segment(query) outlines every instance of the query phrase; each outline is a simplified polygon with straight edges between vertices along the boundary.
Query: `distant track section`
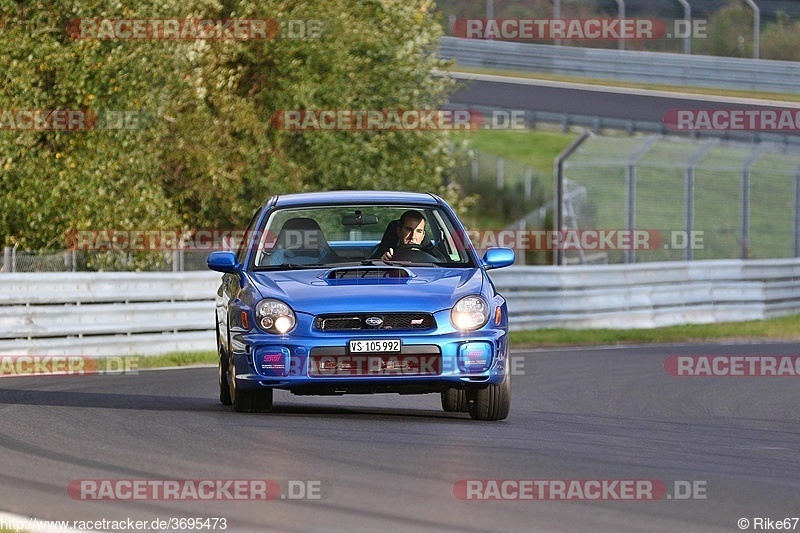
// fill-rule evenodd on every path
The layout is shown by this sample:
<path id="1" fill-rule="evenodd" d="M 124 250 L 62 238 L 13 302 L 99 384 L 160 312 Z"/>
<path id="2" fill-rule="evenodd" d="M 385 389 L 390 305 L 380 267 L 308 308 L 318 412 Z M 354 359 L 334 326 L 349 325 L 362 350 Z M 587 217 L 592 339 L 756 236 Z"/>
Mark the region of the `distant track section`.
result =
<path id="1" fill-rule="evenodd" d="M 590 116 L 635 121 L 663 123 L 668 112 L 676 110 L 754 110 L 767 108 L 800 110 L 800 104 L 796 103 L 706 95 L 671 93 L 662 91 L 623 88 L 480 74 L 452 73 L 453 77 L 463 81 L 462 86 L 450 99 L 450 104 L 461 106 L 476 106 Z M 782 134 L 799 135 L 799 131 L 781 131 Z"/>

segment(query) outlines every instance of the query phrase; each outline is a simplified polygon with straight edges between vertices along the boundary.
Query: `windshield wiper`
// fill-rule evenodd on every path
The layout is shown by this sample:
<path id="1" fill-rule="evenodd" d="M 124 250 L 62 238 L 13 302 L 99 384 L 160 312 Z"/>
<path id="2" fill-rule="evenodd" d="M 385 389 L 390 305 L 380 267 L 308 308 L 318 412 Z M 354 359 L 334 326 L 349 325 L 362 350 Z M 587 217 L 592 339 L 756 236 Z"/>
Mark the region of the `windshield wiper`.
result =
<path id="1" fill-rule="evenodd" d="M 381 261 L 381 263 L 387 264 L 393 266 L 401 266 L 405 267 L 412 266 L 432 267 L 436 267 L 441 266 L 437 263 L 428 262 L 406 261 L 401 261 L 393 260 L 391 261 Z"/>
<path id="2" fill-rule="evenodd" d="M 282 263 L 278 265 L 267 265 L 256 267 L 256 270 L 268 270 L 291 269 L 300 269 L 319 268 L 324 266 L 322 263 L 308 264 Z"/>
<path id="3" fill-rule="evenodd" d="M 329 263 L 324 266 L 331 267 L 372 266 L 376 267 L 387 266 L 400 266 L 404 267 L 411 266 L 440 266 L 436 263 L 424 262 L 383 260 L 379 259 L 366 259 L 364 260 L 355 262 L 335 263 Z"/>

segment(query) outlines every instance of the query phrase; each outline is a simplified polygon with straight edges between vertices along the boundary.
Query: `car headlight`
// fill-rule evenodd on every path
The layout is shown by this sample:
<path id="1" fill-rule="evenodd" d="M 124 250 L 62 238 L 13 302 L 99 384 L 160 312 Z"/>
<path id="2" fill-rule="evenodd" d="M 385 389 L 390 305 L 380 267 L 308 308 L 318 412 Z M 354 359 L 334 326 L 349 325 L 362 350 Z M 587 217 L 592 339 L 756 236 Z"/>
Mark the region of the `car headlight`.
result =
<path id="1" fill-rule="evenodd" d="M 284 334 L 293 329 L 296 323 L 296 317 L 294 312 L 288 304 L 276 299 L 267 298 L 260 301 L 255 308 L 255 314 L 256 320 L 260 327 L 269 333 L 280 334 Z"/>
<path id="2" fill-rule="evenodd" d="M 485 325 L 489 318 L 489 306 L 483 298 L 478 296 L 466 296 L 458 301 L 451 311 L 451 323 L 458 329 L 464 331 L 477 329 Z"/>

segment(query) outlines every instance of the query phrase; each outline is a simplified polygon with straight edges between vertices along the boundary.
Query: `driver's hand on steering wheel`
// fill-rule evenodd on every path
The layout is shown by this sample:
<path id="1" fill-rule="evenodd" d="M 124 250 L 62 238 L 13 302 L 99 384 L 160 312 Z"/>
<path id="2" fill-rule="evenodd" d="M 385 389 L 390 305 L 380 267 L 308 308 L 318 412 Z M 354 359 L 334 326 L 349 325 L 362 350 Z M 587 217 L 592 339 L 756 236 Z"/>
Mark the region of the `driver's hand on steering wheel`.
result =
<path id="1" fill-rule="evenodd" d="M 389 261 L 392 259 L 393 255 L 393 250 L 394 249 L 390 248 L 381 256 L 381 260 L 385 261 Z"/>

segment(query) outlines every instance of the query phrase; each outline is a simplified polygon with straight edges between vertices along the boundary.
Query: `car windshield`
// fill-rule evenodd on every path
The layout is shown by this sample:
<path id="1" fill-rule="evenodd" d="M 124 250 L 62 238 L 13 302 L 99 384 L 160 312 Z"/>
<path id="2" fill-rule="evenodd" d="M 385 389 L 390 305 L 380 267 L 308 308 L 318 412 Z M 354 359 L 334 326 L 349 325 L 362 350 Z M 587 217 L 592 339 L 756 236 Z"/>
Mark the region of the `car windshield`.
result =
<path id="1" fill-rule="evenodd" d="M 316 268 L 349 264 L 391 264 L 438 267 L 475 267 L 474 263 L 464 243 L 465 237 L 458 233 L 447 212 L 435 206 L 393 205 L 370 206 L 356 205 L 340 206 L 279 208 L 268 215 L 264 224 L 256 234 L 256 251 L 251 260 L 251 268 L 263 270 Z"/>

